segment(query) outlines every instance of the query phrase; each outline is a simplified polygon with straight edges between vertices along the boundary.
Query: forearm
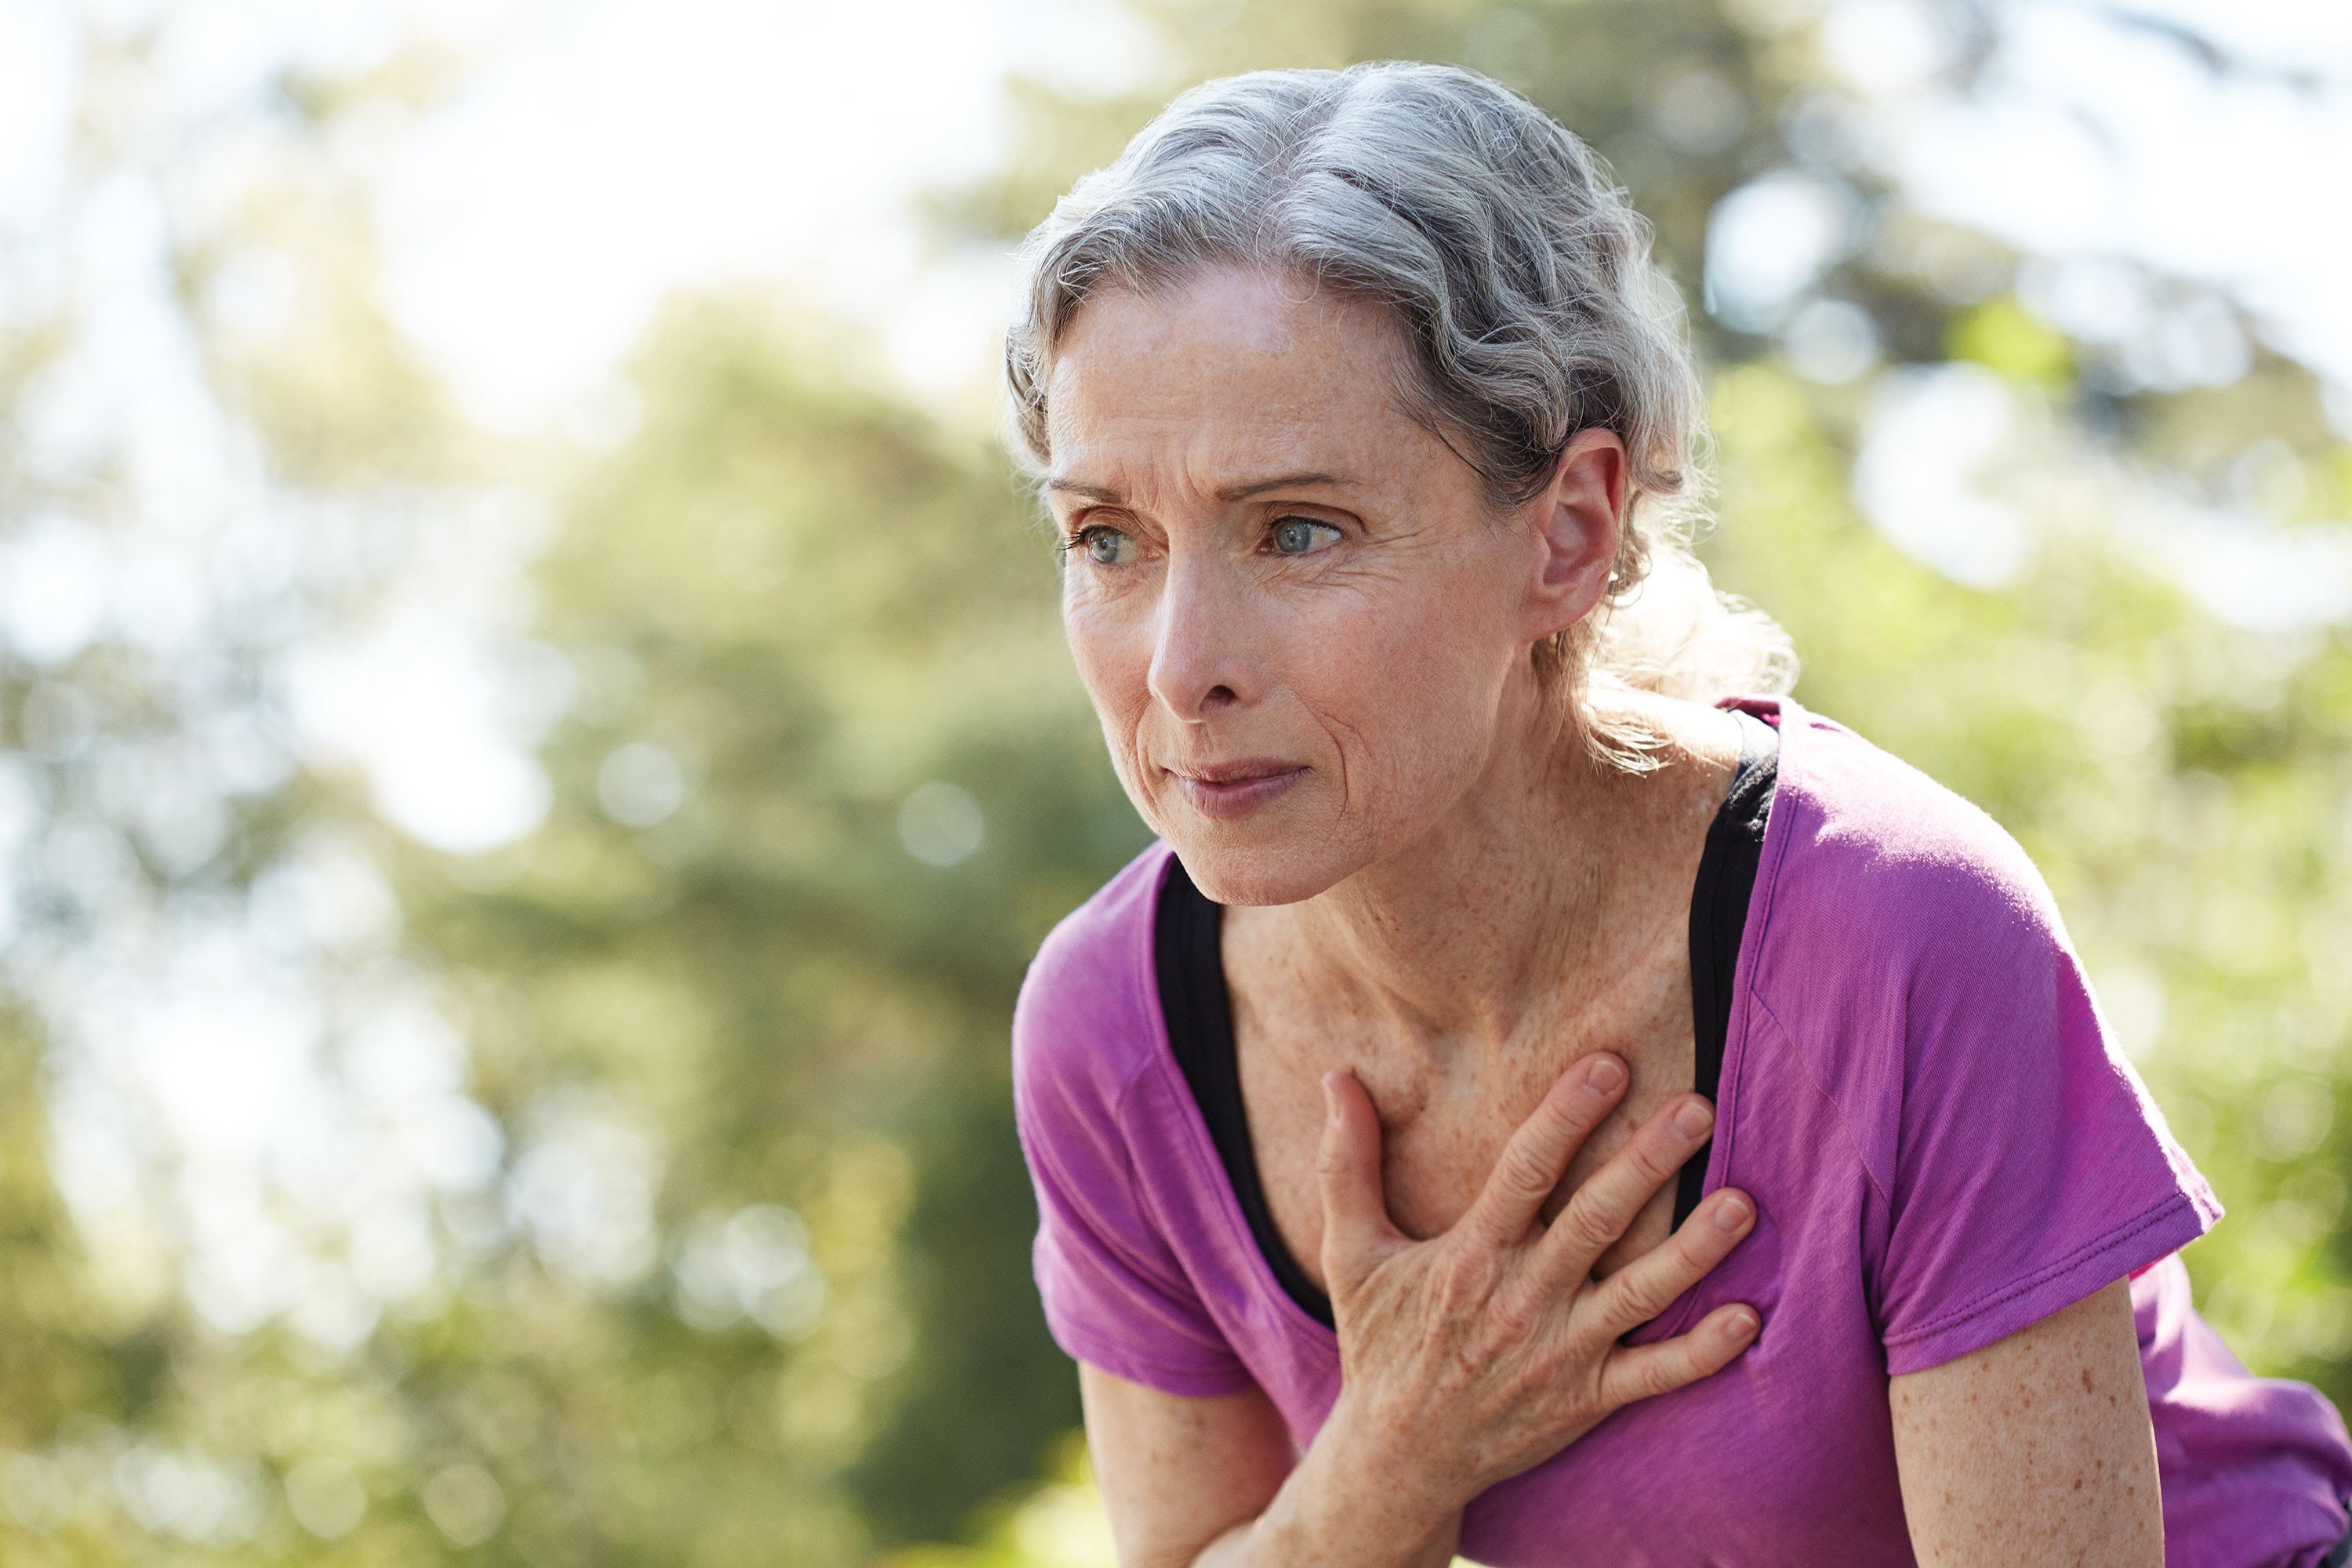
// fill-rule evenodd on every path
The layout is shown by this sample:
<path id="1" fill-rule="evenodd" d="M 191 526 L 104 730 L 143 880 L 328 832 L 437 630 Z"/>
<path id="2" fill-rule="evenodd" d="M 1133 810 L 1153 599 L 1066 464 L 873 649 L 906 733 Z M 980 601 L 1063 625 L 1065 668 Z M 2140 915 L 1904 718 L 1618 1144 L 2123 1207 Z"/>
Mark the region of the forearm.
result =
<path id="1" fill-rule="evenodd" d="M 1191 1568 L 1446 1568 L 1457 1550 L 1461 1510 L 1427 1497 L 1413 1477 L 1398 1473 L 1396 1459 L 1368 1451 L 1336 1420 L 1323 1428 L 1263 1513 L 1220 1536 L 1196 1557 Z"/>
<path id="2" fill-rule="evenodd" d="M 1454 1550 L 1461 1505 L 1470 1494 L 1444 1492 L 1426 1458 L 1379 1441 L 1381 1431 L 1405 1424 L 1362 1421 L 1347 1390 L 1302 1455 L 1280 1413 L 1260 1389 L 1211 1397 L 1180 1397 L 1082 1365 L 1081 1381 L 1089 1447 L 1122 1565 L 1130 1568 L 1444 1568 Z"/>

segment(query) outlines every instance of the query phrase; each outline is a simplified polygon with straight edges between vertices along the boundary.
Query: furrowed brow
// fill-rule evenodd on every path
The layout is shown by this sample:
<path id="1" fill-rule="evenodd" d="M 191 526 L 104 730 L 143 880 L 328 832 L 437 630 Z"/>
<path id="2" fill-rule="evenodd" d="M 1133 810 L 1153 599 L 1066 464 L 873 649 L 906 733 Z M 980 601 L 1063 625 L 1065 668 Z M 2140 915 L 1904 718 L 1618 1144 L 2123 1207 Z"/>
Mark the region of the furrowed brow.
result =
<path id="1" fill-rule="evenodd" d="M 1281 475 L 1225 487 L 1214 492 L 1215 500 L 1230 504 L 1276 490 L 1344 483 L 1335 474 L 1315 471 Z M 1045 487 L 1049 492 L 1071 494 L 1106 504 L 1122 504 L 1125 498 L 1115 489 L 1063 478 L 1049 479 Z"/>
<path id="2" fill-rule="evenodd" d="M 1343 482 L 1336 476 L 1323 472 L 1301 472 L 1256 480 L 1226 488 L 1216 492 L 1217 499 L 1227 503 L 1235 502 L 1275 490 L 1304 488 L 1318 485 L 1337 485 Z"/>
<path id="3" fill-rule="evenodd" d="M 1115 490 L 1066 479 L 1055 478 L 1048 480 L 1045 488 L 1049 491 L 1076 495 L 1106 504 L 1118 504 L 1124 499 Z"/>

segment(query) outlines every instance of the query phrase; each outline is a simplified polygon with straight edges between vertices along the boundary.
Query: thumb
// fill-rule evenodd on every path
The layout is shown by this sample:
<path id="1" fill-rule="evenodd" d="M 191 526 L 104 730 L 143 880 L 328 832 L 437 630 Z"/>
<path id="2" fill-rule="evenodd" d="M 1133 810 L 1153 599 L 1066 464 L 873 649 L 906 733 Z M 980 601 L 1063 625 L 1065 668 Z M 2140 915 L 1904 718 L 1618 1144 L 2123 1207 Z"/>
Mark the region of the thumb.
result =
<path id="1" fill-rule="evenodd" d="M 1376 1111 L 1368 1094 L 1349 1069 L 1327 1072 L 1321 1081 L 1328 1115 L 1317 1160 L 1323 1210 L 1322 1262 L 1327 1283 L 1335 1298 L 1368 1274 L 1391 1245 L 1408 1239 L 1391 1224 L 1381 1177 L 1381 1132 Z"/>

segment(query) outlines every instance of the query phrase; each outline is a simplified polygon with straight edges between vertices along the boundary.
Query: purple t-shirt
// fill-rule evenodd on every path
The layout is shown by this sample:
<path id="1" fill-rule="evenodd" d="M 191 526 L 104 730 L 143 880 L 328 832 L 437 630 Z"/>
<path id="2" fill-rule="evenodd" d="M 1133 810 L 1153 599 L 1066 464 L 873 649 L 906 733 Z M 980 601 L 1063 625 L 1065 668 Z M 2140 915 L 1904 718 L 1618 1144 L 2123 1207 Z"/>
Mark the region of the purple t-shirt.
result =
<path id="1" fill-rule="evenodd" d="M 1643 1343 L 1679 1332 L 1727 1300 L 1753 1303 L 1764 1320 L 1755 1344 L 1717 1377 L 1620 1411 L 1554 1458 L 1475 1498 L 1465 1514 L 1462 1553 L 1498 1568 L 1579 1563 L 1911 1564 L 1897 1479 L 1886 1380 L 1964 1356 L 2129 1274 L 2160 1465 L 2168 1568 L 2316 1564 L 2346 1531 L 2352 1447 L 2336 1408 L 2306 1384 L 2251 1377 L 2193 1310 L 2178 1251 L 2223 1212 L 2106 1031 L 2044 883 L 2020 847 L 1982 811 L 1851 731 L 1784 699 L 1738 700 L 1782 731 L 1777 785 L 1738 964 L 1706 1190 L 1736 1184 L 1758 1201 L 1756 1228 L 1716 1271 L 1632 1338 Z M 1055 930 L 1032 964 L 1013 1021 L 1015 1110 L 1042 1215 L 1034 1263 L 1050 1331 L 1072 1357 L 1179 1396 L 1263 1388 L 1303 1447 L 1328 1416 L 1341 1383 L 1336 1337 L 1284 1293 L 1255 1240 L 1170 1046 L 1156 991 L 1152 914 L 1171 852 L 1155 844 Z"/>

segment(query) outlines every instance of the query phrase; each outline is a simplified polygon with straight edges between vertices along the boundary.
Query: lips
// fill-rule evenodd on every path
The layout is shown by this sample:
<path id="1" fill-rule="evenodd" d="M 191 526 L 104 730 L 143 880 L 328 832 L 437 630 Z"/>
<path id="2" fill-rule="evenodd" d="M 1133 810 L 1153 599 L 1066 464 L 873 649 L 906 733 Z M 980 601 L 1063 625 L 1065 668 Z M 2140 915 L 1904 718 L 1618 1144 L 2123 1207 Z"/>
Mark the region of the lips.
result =
<path id="1" fill-rule="evenodd" d="M 1204 816 L 1230 821 L 1251 814 L 1285 794 L 1306 775 L 1307 768 L 1271 758 L 1246 758 L 1225 761 L 1184 763 L 1166 770 L 1185 799 Z"/>
<path id="2" fill-rule="evenodd" d="M 1179 777 L 1206 784 L 1219 784 L 1247 782 L 1297 770 L 1296 766 L 1276 759 L 1248 758 L 1221 763 L 1202 763 L 1172 766 L 1168 771 Z"/>

